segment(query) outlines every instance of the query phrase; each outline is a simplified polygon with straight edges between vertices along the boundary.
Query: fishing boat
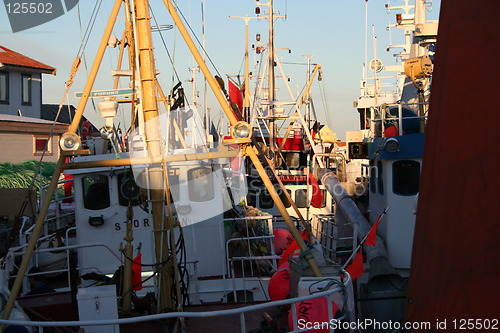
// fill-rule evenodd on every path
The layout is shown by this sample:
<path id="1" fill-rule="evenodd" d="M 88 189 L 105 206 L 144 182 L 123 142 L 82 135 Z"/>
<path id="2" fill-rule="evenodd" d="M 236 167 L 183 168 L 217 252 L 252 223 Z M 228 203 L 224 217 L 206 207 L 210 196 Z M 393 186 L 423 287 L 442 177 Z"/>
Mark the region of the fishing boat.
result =
<path id="1" fill-rule="evenodd" d="M 321 68 L 317 64 L 311 72 L 306 91 L 284 103 L 274 98 L 275 62 L 273 39 L 274 10 L 271 1 L 261 17 L 269 22 L 269 42 L 255 50 L 268 58 L 267 74 L 258 73 L 260 88 L 251 96 L 247 89 L 244 109 L 233 108 L 223 80 L 213 77 L 171 1 L 163 1 L 231 125 L 230 135 L 217 142 L 221 135 L 209 136 L 196 107 L 187 101 L 181 82 L 165 93 L 160 86 L 154 60 L 151 18 L 147 1 L 126 1 L 116 0 L 83 91 L 75 93 L 79 100 L 73 122 L 60 140 L 61 154 L 52 181 L 44 192 L 36 221 L 19 226 L 19 244 L 13 244 L 2 261 L 4 282 L 11 285 L 3 312 L 3 320 L 14 312 L 28 315 L 32 321 L 5 321 L 11 326 L 18 325 L 30 330 L 34 327 L 63 327 L 70 330 L 82 329 L 86 332 L 154 330 L 206 330 L 207 320 L 196 319 L 222 315 L 226 319 L 209 321 L 214 331 L 231 331 L 240 326 L 243 331 L 257 329 L 262 325 L 287 327 L 301 316 L 311 315 L 310 302 L 318 303 L 325 318 L 346 319 L 354 312 L 352 279 L 336 260 L 336 227 L 333 216 L 331 196 L 320 189 L 314 176 L 313 163 L 339 163 L 343 157 L 325 150 L 334 143 L 313 139 L 309 130 L 314 119 L 309 111 L 305 120 L 300 107 L 311 107 L 308 89 Z M 117 68 L 111 71 L 110 89 L 98 90 L 93 89 L 106 48 L 118 47 L 120 60 Z M 90 133 L 91 126 L 78 127 L 87 101 L 97 99 L 97 107 L 106 124 L 96 133 Z M 48 213 L 65 211 L 62 205 L 70 196 L 58 198 L 57 186 L 62 172 L 66 182 L 72 184 L 74 213 L 70 216 Z M 28 281 L 52 276 L 51 282 L 63 283 L 49 293 L 31 296 Z M 113 118 L 126 106 L 129 110 L 132 126 L 121 134 Z M 120 12 L 124 18 L 125 28 L 121 39 L 111 35 Z M 311 181 L 325 199 L 311 207 Z M 63 268 L 41 264 L 62 254 L 66 257 Z M 356 241 L 352 226 L 346 224 L 343 231 L 352 233 L 342 246 L 353 247 Z M 68 91 L 80 64 L 77 57 L 67 85 Z M 313 235 L 313 228 L 328 236 L 321 244 Z M 305 166 L 306 156 L 312 153 L 322 157 Z M 278 256 L 292 245 L 297 248 L 288 255 Z M 281 119 L 288 122 L 283 131 L 277 124 Z M 283 110 L 289 104 L 293 113 L 289 117 Z M 328 264 L 323 256 L 323 248 L 328 249 Z M 281 262 L 286 262 L 287 269 L 278 269 Z M 267 77 L 268 86 L 263 88 L 263 77 Z M 120 81 L 125 81 L 128 88 L 120 88 Z M 301 276 L 311 278 L 300 282 Z"/>
<path id="2" fill-rule="evenodd" d="M 405 54 L 401 54 L 406 68 L 398 70 L 395 93 L 383 99 L 376 76 L 372 90 L 366 76 L 357 106 L 364 128 L 347 140 L 347 156 L 343 154 L 326 129 L 322 131 L 314 116 L 309 87 L 322 70 L 320 65 L 308 63 L 308 81 L 302 94 L 280 100 L 275 94 L 275 67 L 281 67 L 273 48 L 275 12 L 272 1 L 266 4 L 257 3 L 257 13 L 269 23 L 268 42 L 255 48 L 263 57 L 259 64 L 266 64 L 253 79 L 246 69 L 244 90 L 231 80 L 228 93 L 222 80 L 213 77 L 170 0 L 163 1 L 231 125 L 230 134 L 217 142 L 210 137 L 196 108 L 188 103 L 181 83 L 165 94 L 158 83 L 148 1 L 116 1 L 69 130 L 61 139 L 61 154 L 52 181 L 45 191 L 35 223 L 19 228 L 20 244 L 11 247 L 2 264 L 3 298 L 2 325 L 21 326 L 28 331 L 38 327 L 90 332 L 131 331 L 243 332 L 276 331 L 381 331 L 372 326 L 358 328 L 359 321 L 403 324 L 408 278 L 414 278 L 411 268 L 416 202 L 430 193 L 419 193 L 419 184 L 432 74 L 430 47 L 436 42 L 436 23 L 425 20 L 425 1 L 417 0 L 413 7 L 405 0 L 407 12 L 397 17 L 397 24 L 414 33 Z M 102 91 L 92 90 L 106 47 L 119 47 L 122 64 L 111 73 L 112 88 Z M 98 107 L 106 123 L 99 133 L 84 136 L 77 127 L 89 98 L 99 98 Z M 63 171 L 73 185 L 74 214 L 49 216 L 47 211 L 66 212 L 57 202 L 69 199 L 57 197 L 58 180 Z M 29 292 L 27 276 L 56 275 L 51 281 L 65 282 L 52 293 L 18 297 Z M 66 266 L 29 274 L 30 267 L 39 265 L 39 255 L 65 253 Z M 132 126 L 121 136 L 113 120 L 119 109 L 128 106 Z M 111 36 L 118 14 L 125 18 L 125 29 L 121 39 Z M 251 78 L 257 83 L 254 91 L 249 90 Z M 128 88 L 118 88 L 121 80 L 127 81 Z M 368 211 L 359 208 L 367 199 Z M 362 273 L 352 267 L 361 263 Z"/>

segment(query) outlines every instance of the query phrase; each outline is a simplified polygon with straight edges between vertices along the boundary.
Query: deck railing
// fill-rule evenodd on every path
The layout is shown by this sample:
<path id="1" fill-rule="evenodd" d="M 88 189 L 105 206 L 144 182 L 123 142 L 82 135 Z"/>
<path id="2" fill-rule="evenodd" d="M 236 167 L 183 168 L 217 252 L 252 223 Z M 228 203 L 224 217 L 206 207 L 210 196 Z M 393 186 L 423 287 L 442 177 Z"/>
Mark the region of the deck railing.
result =
<path id="1" fill-rule="evenodd" d="M 270 302 L 225 310 L 198 312 L 174 312 L 128 318 L 101 320 L 71 321 L 34 321 L 12 320 L 0 320 L 0 325 L 15 325 L 37 327 L 65 327 L 88 326 L 109 326 L 109 332 L 115 331 L 117 325 L 131 324 L 136 323 L 162 320 L 176 318 L 183 321 L 187 318 L 195 318 L 222 317 L 232 315 L 239 315 L 240 323 L 240 332 L 244 333 L 247 332 L 245 318 L 245 314 L 252 311 L 258 311 L 286 305 L 291 305 L 292 316 L 294 325 L 293 330 L 288 332 L 304 332 L 311 329 L 298 329 L 297 304 L 298 303 L 323 297 L 327 297 L 328 311 L 328 318 L 325 322 L 331 323 L 345 320 L 349 320 L 350 314 L 345 312 L 339 318 L 334 318 L 333 307 L 333 296 L 338 293 L 343 293 L 347 287 L 352 284 L 350 276 L 347 272 L 343 271 L 345 277 L 341 285 L 333 289 L 316 293 L 310 295 L 283 300 Z M 332 326 L 329 332 L 333 332 Z"/>

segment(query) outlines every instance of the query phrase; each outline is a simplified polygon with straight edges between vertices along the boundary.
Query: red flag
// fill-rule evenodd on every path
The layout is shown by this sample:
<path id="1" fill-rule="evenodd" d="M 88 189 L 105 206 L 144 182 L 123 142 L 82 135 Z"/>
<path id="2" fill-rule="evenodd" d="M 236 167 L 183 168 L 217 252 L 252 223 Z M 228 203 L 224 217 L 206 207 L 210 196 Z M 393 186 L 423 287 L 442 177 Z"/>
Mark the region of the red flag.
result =
<path id="1" fill-rule="evenodd" d="M 356 255 L 352 262 L 346 269 L 346 270 L 350 275 L 353 281 L 354 280 L 358 278 L 362 275 L 365 270 L 364 268 L 362 250 L 360 249 Z"/>
<path id="2" fill-rule="evenodd" d="M 132 282 L 133 290 L 142 290 L 142 265 L 141 267 L 142 259 L 142 254 L 140 253 L 133 259 L 132 266 Z"/>
<path id="3" fill-rule="evenodd" d="M 239 87 L 230 80 L 228 80 L 229 96 L 230 99 L 232 103 L 235 103 L 241 113 L 242 109 L 243 111 L 243 94 Z"/>
<path id="4" fill-rule="evenodd" d="M 311 206 L 317 208 L 321 208 L 323 200 L 323 193 L 319 186 L 318 182 L 316 180 L 312 174 L 313 173 L 309 173 L 308 177 L 308 181 L 312 186 L 312 190 Z"/>
<path id="5" fill-rule="evenodd" d="M 377 228 L 380 223 L 381 216 L 379 216 L 376 221 L 371 228 L 365 240 L 364 244 L 367 245 L 372 246 L 376 246 L 376 232 Z"/>

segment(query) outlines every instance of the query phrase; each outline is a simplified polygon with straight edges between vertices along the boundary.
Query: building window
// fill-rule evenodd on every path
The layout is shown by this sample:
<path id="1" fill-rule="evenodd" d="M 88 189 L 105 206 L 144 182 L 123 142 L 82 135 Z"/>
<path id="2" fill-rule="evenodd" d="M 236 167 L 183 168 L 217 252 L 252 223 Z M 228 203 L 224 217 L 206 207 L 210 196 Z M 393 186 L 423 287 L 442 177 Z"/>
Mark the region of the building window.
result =
<path id="1" fill-rule="evenodd" d="M 420 174 L 420 164 L 418 161 L 410 160 L 401 160 L 393 163 L 393 192 L 398 195 L 409 196 L 417 194 L 419 190 Z"/>
<path id="2" fill-rule="evenodd" d="M 45 150 L 45 155 L 48 156 L 52 156 L 52 139 L 51 137 L 34 135 L 33 138 L 33 155 L 36 156 L 41 156 L 44 152 Z"/>
<path id="3" fill-rule="evenodd" d="M 0 103 L 4 104 L 8 104 L 9 102 L 9 73 L 5 72 L 0 72 Z"/>
<path id="4" fill-rule="evenodd" d="M 32 79 L 31 75 L 27 74 L 22 74 L 22 90 L 21 88 L 22 94 L 22 105 L 32 105 L 32 89 L 31 85 Z"/>

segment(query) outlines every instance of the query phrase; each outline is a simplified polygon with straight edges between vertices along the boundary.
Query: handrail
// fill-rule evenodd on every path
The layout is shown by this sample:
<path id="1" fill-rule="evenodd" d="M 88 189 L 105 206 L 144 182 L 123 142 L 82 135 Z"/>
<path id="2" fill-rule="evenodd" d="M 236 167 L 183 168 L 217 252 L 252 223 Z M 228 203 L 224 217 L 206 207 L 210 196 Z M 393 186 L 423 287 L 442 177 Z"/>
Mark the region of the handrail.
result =
<path id="1" fill-rule="evenodd" d="M 114 319 L 77 321 L 33 321 L 11 320 L 0 320 L 0 324 L 11 325 L 31 326 L 52 327 L 75 326 L 87 326 L 110 325 L 128 324 L 142 322 L 175 318 L 202 318 L 232 315 L 236 314 L 240 315 L 242 333 L 245 330 L 244 313 L 252 311 L 260 310 L 275 306 L 280 306 L 323 297 L 329 297 L 335 293 L 342 292 L 346 286 L 352 283 L 351 277 L 346 271 L 342 271 L 346 279 L 344 283 L 344 287 L 339 287 L 329 290 L 305 296 L 253 305 L 225 310 L 220 310 L 200 312 L 174 312 L 143 316 L 139 317 Z M 341 320 L 345 318 L 346 314 L 344 316 L 334 320 Z"/>

